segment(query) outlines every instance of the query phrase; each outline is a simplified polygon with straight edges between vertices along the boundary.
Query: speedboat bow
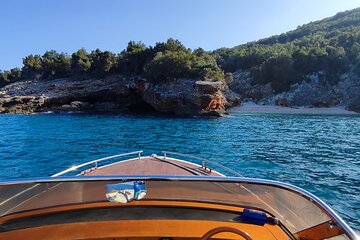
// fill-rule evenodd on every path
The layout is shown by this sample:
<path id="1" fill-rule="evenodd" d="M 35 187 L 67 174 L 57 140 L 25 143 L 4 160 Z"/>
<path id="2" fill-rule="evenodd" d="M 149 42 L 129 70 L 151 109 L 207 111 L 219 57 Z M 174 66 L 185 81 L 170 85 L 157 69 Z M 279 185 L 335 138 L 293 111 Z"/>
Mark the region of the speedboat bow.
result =
<path id="1" fill-rule="evenodd" d="M 165 152 L 161 155 L 142 156 L 142 151 L 138 151 L 99 159 L 72 167 L 47 178 L 25 179 L 4 182 L 0 184 L 0 239 L 13 240 L 23 239 L 36 240 L 42 239 L 57 240 L 68 239 L 75 240 L 118 240 L 155 239 L 159 240 L 198 239 L 204 240 L 213 239 L 282 240 L 359 239 L 355 232 L 341 219 L 337 213 L 321 200 L 312 194 L 300 188 L 282 182 L 244 177 L 228 168 L 202 158 L 171 152 Z"/>

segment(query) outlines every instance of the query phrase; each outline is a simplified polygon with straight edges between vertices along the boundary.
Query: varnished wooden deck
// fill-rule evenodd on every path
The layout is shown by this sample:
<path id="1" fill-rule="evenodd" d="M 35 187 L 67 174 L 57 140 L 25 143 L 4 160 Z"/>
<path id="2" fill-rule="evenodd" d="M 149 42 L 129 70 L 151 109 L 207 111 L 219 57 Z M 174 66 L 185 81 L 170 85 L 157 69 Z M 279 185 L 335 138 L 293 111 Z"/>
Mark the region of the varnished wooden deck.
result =
<path id="1" fill-rule="evenodd" d="M 202 167 L 192 163 L 186 161 L 182 161 L 169 158 L 165 160 L 160 160 L 156 158 L 148 157 L 144 157 L 144 158 L 129 160 L 122 161 L 94 169 L 83 172 L 82 175 L 90 176 L 113 175 L 194 175 L 217 176 L 222 176 L 215 171 L 208 169 L 210 168 L 205 169 Z"/>

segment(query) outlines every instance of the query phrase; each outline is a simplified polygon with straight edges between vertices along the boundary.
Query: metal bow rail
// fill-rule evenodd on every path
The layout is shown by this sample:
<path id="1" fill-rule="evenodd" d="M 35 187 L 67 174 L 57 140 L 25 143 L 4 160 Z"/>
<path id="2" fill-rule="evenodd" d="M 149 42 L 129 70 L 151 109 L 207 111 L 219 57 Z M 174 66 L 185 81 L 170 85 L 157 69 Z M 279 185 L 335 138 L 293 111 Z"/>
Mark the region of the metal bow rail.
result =
<path id="1" fill-rule="evenodd" d="M 78 165 L 71 167 L 65 170 L 55 174 L 50 177 L 56 177 L 61 176 L 67 173 L 75 171 L 81 168 L 89 165 L 93 165 L 94 168 L 98 168 L 98 163 L 112 159 L 117 159 L 120 157 L 132 155 L 138 155 L 139 160 L 143 151 L 134 151 L 136 152 L 132 152 L 121 154 L 111 156 L 98 159 L 94 160 Z"/>
<path id="2" fill-rule="evenodd" d="M 208 165 L 207 167 L 205 163 L 209 163 L 211 165 L 220 168 L 218 169 L 222 169 L 232 174 L 237 177 L 243 177 L 242 175 L 235 171 L 218 163 L 211 161 L 207 159 L 202 158 L 187 154 L 177 153 L 179 152 L 162 151 L 165 161 L 168 156 L 168 155 L 172 155 L 189 158 L 190 159 L 194 159 L 200 161 L 201 161 L 201 166 L 206 170 L 212 171 L 212 170 Z"/>

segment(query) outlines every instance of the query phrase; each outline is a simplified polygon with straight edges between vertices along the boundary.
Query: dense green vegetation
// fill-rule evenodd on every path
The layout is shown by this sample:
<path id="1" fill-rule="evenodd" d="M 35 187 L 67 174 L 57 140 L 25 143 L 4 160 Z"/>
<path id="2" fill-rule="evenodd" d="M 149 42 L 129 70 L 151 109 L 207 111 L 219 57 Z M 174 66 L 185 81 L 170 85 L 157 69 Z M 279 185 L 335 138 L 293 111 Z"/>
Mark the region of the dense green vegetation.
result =
<path id="1" fill-rule="evenodd" d="M 224 80 L 224 73 L 218 66 L 214 58 L 202 49 L 197 49 L 193 51 L 183 46 L 178 40 L 168 39 L 166 43 L 158 43 L 153 47 L 148 47 L 140 42 L 129 42 L 127 48 L 118 54 L 97 49 L 89 53 L 84 49 L 80 49 L 72 54 L 71 56 L 64 53 L 59 53 L 53 50 L 45 52 L 42 56 L 38 55 L 32 55 L 26 56 L 23 60 L 23 68 L 15 68 L 8 71 L 0 72 L 0 82 L 3 87 L 6 84 L 24 79 L 50 79 L 72 77 L 85 79 L 90 78 L 98 78 L 105 77 L 112 74 L 137 75 L 144 76 L 154 82 L 166 81 L 170 79 L 179 78 L 191 78 L 212 81 Z"/>
<path id="2" fill-rule="evenodd" d="M 164 82 L 176 78 L 188 78 L 201 79 L 209 81 L 230 81 L 232 72 L 239 70 L 250 71 L 253 78 L 253 84 L 265 84 L 270 83 L 275 92 L 280 92 L 288 90 L 291 84 L 303 81 L 308 76 L 314 73 L 321 73 L 324 84 L 337 84 L 340 74 L 350 72 L 360 74 L 360 8 L 336 14 L 329 18 L 303 25 L 292 31 L 283 34 L 237 46 L 233 48 L 222 48 L 211 52 L 207 52 L 200 48 L 193 51 L 183 46 L 178 40 L 170 39 L 164 43 L 157 43 L 154 47 L 146 46 L 140 42 L 129 42 L 127 48 L 118 54 L 97 49 L 89 53 L 83 48 L 70 55 L 52 50 L 47 52 L 43 55 L 29 55 L 23 59 L 23 67 L 0 72 L 0 84 L 3 85 L 24 79 L 49 79 L 66 77 L 87 78 L 98 78 L 113 74 L 135 75 L 142 76 L 154 82 Z"/>
<path id="3" fill-rule="evenodd" d="M 263 84 L 270 83 L 275 92 L 279 92 L 288 90 L 291 84 L 304 80 L 309 74 L 322 72 L 324 83 L 333 84 L 338 82 L 340 74 L 350 71 L 360 74 L 360 8 L 349 11 L 339 13 L 332 17 L 300 26 L 295 30 L 279 35 L 231 48 L 224 48 L 216 50 L 212 54 L 216 58 L 218 63 L 225 72 L 233 72 L 240 69 L 250 71 L 253 77 L 254 84 L 259 83 Z"/>

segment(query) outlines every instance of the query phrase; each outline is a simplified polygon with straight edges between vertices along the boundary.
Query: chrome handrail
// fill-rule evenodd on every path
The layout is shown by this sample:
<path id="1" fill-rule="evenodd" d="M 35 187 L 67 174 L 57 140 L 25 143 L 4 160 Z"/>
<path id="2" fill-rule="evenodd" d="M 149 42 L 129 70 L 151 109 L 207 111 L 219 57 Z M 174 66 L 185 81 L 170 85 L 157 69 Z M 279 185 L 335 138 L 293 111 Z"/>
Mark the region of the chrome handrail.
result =
<path id="1" fill-rule="evenodd" d="M 205 162 L 209 163 L 215 166 L 223 169 L 233 174 L 238 177 L 242 177 L 244 176 L 235 171 L 218 163 L 212 161 L 207 159 L 202 158 L 188 154 L 186 154 L 175 152 L 167 151 L 163 151 L 161 152 L 165 155 L 164 156 L 165 161 L 166 159 L 169 154 L 177 156 L 186 157 L 198 160 L 202 162 L 202 167 L 206 167 L 205 164 Z"/>
<path id="2" fill-rule="evenodd" d="M 137 154 L 139 159 L 141 158 L 141 153 L 143 153 L 142 149 L 141 151 L 129 152 L 130 153 L 119 154 L 111 156 L 98 159 L 94 160 L 78 165 L 71 167 L 65 170 L 60 172 L 50 176 L 53 177 L 58 177 L 70 172 L 74 171 L 82 167 L 89 165 L 94 164 L 94 167 L 98 168 L 98 163 L 104 161 L 124 156 L 133 155 Z"/>
<path id="3" fill-rule="evenodd" d="M 196 181 L 219 182 L 247 183 L 261 185 L 273 186 L 288 190 L 298 194 L 311 201 L 326 212 L 328 216 L 329 216 L 344 229 L 346 235 L 353 240 L 360 240 L 359 236 L 355 232 L 351 227 L 347 225 L 335 211 L 323 201 L 311 193 L 303 189 L 287 183 L 271 180 L 241 177 L 225 177 L 203 176 L 169 176 L 165 175 L 161 176 L 157 175 L 140 175 L 136 176 L 132 175 L 130 176 L 86 176 L 50 178 L 35 178 L 31 179 L 9 180 L 6 182 L 0 182 L 0 186 L 16 184 L 34 183 L 36 184 L 45 183 L 68 182 L 76 182 L 99 181 L 131 181 L 135 180 L 172 181 Z"/>

